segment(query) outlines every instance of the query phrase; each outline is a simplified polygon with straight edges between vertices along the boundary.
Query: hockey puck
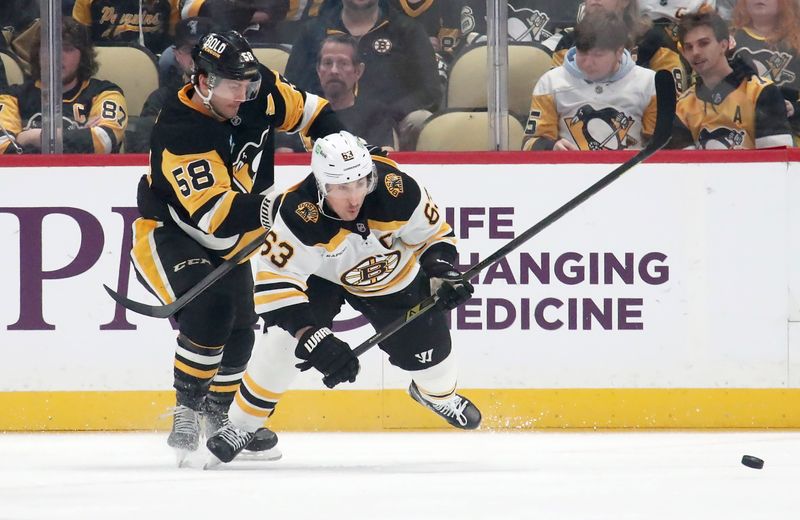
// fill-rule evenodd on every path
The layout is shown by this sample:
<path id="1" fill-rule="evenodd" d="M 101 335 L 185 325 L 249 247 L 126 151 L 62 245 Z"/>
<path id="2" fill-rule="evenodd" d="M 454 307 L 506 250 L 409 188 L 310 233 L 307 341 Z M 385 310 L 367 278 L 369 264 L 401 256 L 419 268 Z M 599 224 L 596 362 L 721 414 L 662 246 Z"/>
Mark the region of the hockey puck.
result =
<path id="1" fill-rule="evenodd" d="M 744 455 L 741 460 L 741 463 L 746 466 L 755 469 L 762 469 L 764 465 L 764 461 L 757 457 L 749 455 Z"/>

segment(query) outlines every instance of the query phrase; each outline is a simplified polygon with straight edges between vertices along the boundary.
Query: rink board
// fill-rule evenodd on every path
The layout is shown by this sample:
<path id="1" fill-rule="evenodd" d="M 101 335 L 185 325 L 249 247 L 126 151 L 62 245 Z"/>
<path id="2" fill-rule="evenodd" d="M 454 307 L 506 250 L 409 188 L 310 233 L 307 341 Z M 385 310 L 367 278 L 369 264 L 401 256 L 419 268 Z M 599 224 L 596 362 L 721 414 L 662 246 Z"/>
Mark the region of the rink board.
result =
<path id="1" fill-rule="evenodd" d="M 666 153 L 631 172 L 478 277 L 475 298 L 449 317 L 460 368 L 459 384 L 485 411 L 487 426 L 518 428 L 553 427 L 800 427 L 798 341 L 800 267 L 798 153 L 790 150 L 758 153 Z M 0 260 L 0 346 L 4 360 L 0 382 L 0 429 L 147 429 L 165 426 L 158 417 L 169 404 L 174 336 L 170 323 L 123 312 L 102 290 L 103 282 L 135 299 L 155 303 L 133 277 L 127 257 L 138 177 L 147 169 L 140 157 L 122 157 L 105 164 L 98 159 L 0 160 L 0 236 L 7 250 Z M 458 236 L 463 267 L 485 257 L 624 161 L 630 154 L 509 154 L 396 155 L 408 171 L 427 187 Z M 359 380 L 346 391 L 325 391 L 314 373 L 304 373 L 282 402 L 274 419 L 276 428 L 306 430 L 348 430 L 434 427 L 439 425 L 404 394 L 409 375 L 391 367 L 377 348 L 365 355 Z M 279 184 L 288 185 L 307 173 L 301 156 L 278 168 Z M 341 333 L 354 346 L 373 330 L 363 326 Z M 354 326 L 350 310 L 338 326 L 344 330 Z"/>

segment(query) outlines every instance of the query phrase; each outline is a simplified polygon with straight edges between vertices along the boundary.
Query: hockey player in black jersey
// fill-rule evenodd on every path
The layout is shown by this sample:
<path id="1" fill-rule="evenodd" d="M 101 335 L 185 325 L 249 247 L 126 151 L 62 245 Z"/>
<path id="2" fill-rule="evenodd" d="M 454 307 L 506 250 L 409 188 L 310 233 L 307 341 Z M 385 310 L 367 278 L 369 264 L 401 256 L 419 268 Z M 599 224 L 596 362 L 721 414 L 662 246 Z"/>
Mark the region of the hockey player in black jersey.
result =
<path id="1" fill-rule="evenodd" d="M 323 383 L 330 388 L 347 381 L 354 382 L 359 370 L 359 362 L 347 345 L 329 330 L 344 301 L 366 317 L 377 330 L 387 325 L 409 308 L 435 292 L 440 309 L 450 310 L 468 300 L 474 290 L 454 266 L 457 256 L 454 233 L 426 190 L 385 157 L 371 156 L 361 141 L 345 131 L 317 140 L 312 151 L 312 172 L 305 180 L 277 197 L 271 211 L 274 222 L 260 256 L 255 291 L 256 309 L 270 330 L 258 343 L 230 411 L 230 424 L 209 439 L 206 446 L 223 463 L 232 460 L 274 410 L 278 401 L 300 371 L 314 368 L 323 374 Z M 378 345 L 388 354 L 390 363 L 411 374 L 410 396 L 457 428 L 472 429 L 479 427 L 481 414 L 474 404 L 456 392 L 457 368 L 445 315 L 440 312 L 426 313 Z"/>
<path id="2" fill-rule="evenodd" d="M 167 100 L 152 131 L 149 174 L 139 183 L 138 204 L 142 217 L 135 221 L 132 257 L 139 280 L 164 303 L 172 302 L 220 264 L 257 238 L 269 224 L 266 213 L 273 181 L 273 130 L 300 131 L 318 138 L 342 127 L 323 99 L 298 90 L 274 72 L 258 64 L 248 43 L 236 31 L 204 35 L 194 52 L 195 71 L 191 81 Z M 257 317 L 253 307 L 253 281 L 249 262 L 245 262 L 176 314 L 179 332 L 174 362 L 174 384 L 177 404 L 168 444 L 179 451 L 179 464 L 187 453 L 198 449 L 201 418 L 205 419 L 206 436 L 226 424 L 228 408 L 236 392 L 252 348 Z M 262 427 L 247 449 L 269 450 L 277 443 L 276 435 Z"/>

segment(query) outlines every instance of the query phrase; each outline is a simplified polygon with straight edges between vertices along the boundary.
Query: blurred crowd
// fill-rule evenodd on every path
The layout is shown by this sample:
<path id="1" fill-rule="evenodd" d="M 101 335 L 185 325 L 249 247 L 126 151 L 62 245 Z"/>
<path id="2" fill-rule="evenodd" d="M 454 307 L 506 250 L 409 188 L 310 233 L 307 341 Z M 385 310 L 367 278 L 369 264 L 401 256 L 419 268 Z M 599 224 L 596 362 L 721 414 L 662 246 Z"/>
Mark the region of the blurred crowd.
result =
<path id="1" fill-rule="evenodd" d="M 260 61 L 300 89 L 325 97 L 347 127 L 370 143 L 390 150 L 439 149 L 488 149 L 488 133 L 466 131 L 486 110 L 485 94 L 490 77 L 486 69 L 487 3 L 479 0 L 62 0 L 62 38 L 63 140 L 65 153 L 147 153 L 150 130 L 166 97 L 190 80 L 193 48 L 204 33 L 236 29 L 252 44 Z M 642 148 L 652 135 L 655 121 L 654 73 L 665 70 L 674 78 L 678 101 L 672 148 L 737 149 L 792 146 L 800 133 L 800 7 L 795 0 L 514 0 L 507 2 L 508 40 L 516 58 L 509 60 L 508 82 L 522 83 L 520 88 L 509 86 L 509 148 L 527 150 L 606 150 Z M 4 0 L 0 5 L 0 153 L 36 153 L 41 147 L 40 5 L 38 0 Z M 288 153 L 308 150 L 310 144 L 298 135 L 280 135 L 275 150 Z M 480 102 L 466 104 L 457 90 L 476 92 Z M 436 125 L 447 118 L 456 125 Z"/>

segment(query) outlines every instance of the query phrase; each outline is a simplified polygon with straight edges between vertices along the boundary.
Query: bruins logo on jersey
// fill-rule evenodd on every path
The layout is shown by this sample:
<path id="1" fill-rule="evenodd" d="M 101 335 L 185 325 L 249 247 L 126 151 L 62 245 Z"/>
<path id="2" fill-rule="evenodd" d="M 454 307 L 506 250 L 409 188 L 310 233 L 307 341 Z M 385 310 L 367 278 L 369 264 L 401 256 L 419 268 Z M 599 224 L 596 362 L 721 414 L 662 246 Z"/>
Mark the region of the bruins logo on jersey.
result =
<path id="1" fill-rule="evenodd" d="M 384 255 L 372 256 L 364 260 L 343 274 L 340 279 L 344 285 L 359 287 L 368 287 L 379 283 L 386 279 L 394 272 L 398 265 L 400 260 L 400 252 L 393 251 Z"/>
<path id="2" fill-rule="evenodd" d="M 396 174 L 391 173 L 385 176 L 384 182 L 389 194 L 396 198 L 404 192 L 403 185 L 402 177 Z"/>
<path id="3" fill-rule="evenodd" d="M 627 135 L 634 123 L 633 118 L 613 108 L 608 107 L 598 110 L 587 104 L 580 107 L 573 117 L 563 119 L 573 139 L 581 150 L 617 150 L 624 149 L 637 144 L 637 140 Z"/>
<path id="4" fill-rule="evenodd" d="M 295 212 L 303 221 L 307 223 L 311 222 L 316 223 L 319 218 L 319 210 L 313 203 L 305 201 L 299 204 Z"/>
<path id="5" fill-rule="evenodd" d="M 741 148 L 745 137 L 745 131 L 732 129 L 724 127 L 720 127 L 713 130 L 709 130 L 705 128 L 701 129 L 698 138 L 699 147 L 703 149 L 714 150 L 736 149 Z"/>
<path id="6" fill-rule="evenodd" d="M 742 56 L 745 60 L 750 62 L 754 65 L 759 76 L 770 79 L 778 86 L 795 82 L 796 77 L 795 73 L 787 69 L 794 56 L 786 52 L 774 51 L 763 49 L 753 51 L 745 46 L 735 54 L 738 56 Z"/>

